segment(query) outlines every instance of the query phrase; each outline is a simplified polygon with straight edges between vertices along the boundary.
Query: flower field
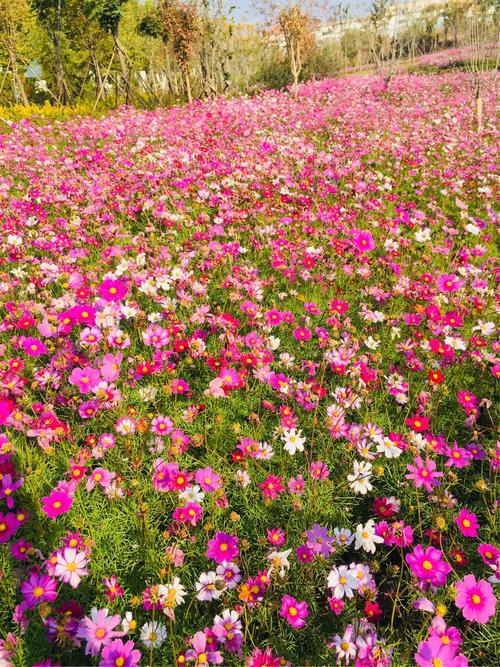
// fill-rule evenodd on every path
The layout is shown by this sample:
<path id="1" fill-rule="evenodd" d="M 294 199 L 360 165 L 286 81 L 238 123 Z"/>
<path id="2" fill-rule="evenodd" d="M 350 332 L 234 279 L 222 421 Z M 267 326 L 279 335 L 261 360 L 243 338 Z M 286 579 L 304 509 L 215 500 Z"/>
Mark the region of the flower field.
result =
<path id="1" fill-rule="evenodd" d="M 298 99 L 278 92 L 147 112 L 125 107 L 103 117 L 27 119 L 0 128 L 0 309 L 0 665 L 268 665 L 322 665 L 458 667 L 500 664 L 495 588 L 500 581 L 497 481 L 500 459 L 494 402 L 500 376 L 495 212 L 498 136 L 494 126 L 495 82 L 484 94 L 484 128 L 478 134 L 466 73 L 400 77 L 385 92 L 375 74 L 301 85 Z"/>

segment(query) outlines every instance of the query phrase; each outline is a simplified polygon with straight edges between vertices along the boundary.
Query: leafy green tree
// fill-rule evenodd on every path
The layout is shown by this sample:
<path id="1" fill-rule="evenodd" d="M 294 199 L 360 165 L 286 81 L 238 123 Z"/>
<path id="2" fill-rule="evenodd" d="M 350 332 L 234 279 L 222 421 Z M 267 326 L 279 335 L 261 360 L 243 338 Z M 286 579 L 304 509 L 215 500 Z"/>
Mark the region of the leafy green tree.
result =
<path id="1" fill-rule="evenodd" d="M 120 40 L 119 31 L 120 21 L 123 13 L 124 7 L 128 0 L 83 0 L 83 6 L 88 17 L 96 20 L 103 31 L 112 37 L 114 48 L 113 54 L 117 55 L 119 62 L 121 71 L 121 75 L 125 89 L 126 101 L 128 103 L 132 96 L 132 86 L 128 70 L 126 52 Z"/>
<path id="2" fill-rule="evenodd" d="M 71 103 L 73 97 L 73 93 L 69 84 L 62 51 L 63 25 L 68 18 L 67 13 L 67 4 L 66 0 L 32 0 L 32 5 L 37 15 L 49 38 L 54 50 L 54 66 L 56 82 L 57 98 L 62 104 Z"/>
<path id="3" fill-rule="evenodd" d="M 12 85 L 12 94 L 15 102 L 21 101 L 26 106 L 29 102 L 24 82 L 23 72 L 25 72 L 27 63 L 31 60 L 31 48 L 30 35 L 33 24 L 33 18 L 28 0 L 0 0 L 0 51 L 6 65 L 10 70 Z"/>

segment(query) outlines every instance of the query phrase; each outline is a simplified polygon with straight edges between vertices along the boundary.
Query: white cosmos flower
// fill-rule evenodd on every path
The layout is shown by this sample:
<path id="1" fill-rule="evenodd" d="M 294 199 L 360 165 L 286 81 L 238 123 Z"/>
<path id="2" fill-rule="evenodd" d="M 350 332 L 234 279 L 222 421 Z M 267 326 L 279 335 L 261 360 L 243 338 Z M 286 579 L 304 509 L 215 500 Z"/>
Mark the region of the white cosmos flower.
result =
<path id="1" fill-rule="evenodd" d="M 178 605 L 183 604 L 186 593 L 186 591 L 182 585 L 178 577 L 174 577 L 173 583 L 159 586 L 160 598 L 163 607 L 171 609 Z"/>
<path id="2" fill-rule="evenodd" d="M 375 436 L 374 439 L 377 444 L 377 452 L 383 454 L 388 458 L 398 458 L 402 454 L 402 450 L 388 437 Z"/>
<path id="3" fill-rule="evenodd" d="M 372 468 L 372 464 L 366 461 L 359 462 L 354 460 L 353 469 L 353 474 L 347 476 L 350 488 L 352 488 L 355 493 L 364 495 L 373 488 L 370 482 Z"/>
<path id="4" fill-rule="evenodd" d="M 286 570 L 290 569 L 290 565 L 288 557 L 293 549 L 288 549 L 280 552 L 275 550 L 270 553 L 267 558 L 271 563 L 269 570 L 268 571 L 270 575 L 273 572 L 277 572 L 279 577 L 282 578 L 284 577 Z"/>
<path id="5" fill-rule="evenodd" d="M 283 434 L 282 439 L 284 443 L 284 448 L 289 454 L 294 455 L 298 451 L 304 451 L 304 444 L 306 440 L 302 435 L 302 431 L 294 429 L 285 429 Z"/>
<path id="6" fill-rule="evenodd" d="M 140 632 L 140 638 L 143 644 L 148 648 L 155 648 L 161 646 L 164 642 L 166 638 L 166 627 L 163 623 L 155 622 L 148 622 L 143 625 Z"/>
<path id="7" fill-rule="evenodd" d="M 327 583 L 328 587 L 332 589 L 333 597 L 341 599 L 345 596 L 348 598 L 354 598 L 354 592 L 358 587 L 358 583 L 354 573 L 345 564 L 338 567 L 333 567 L 328 576 Z"/>
<path id="8" fill-rule="evenodd" d="M 281 342 L 279 338 L 271 335 L 268 338 L 269 346 L 271 351 L 276 351 L 279 347 Z"/>
<path id="9" fill-rule="evenodd" d="M 358 524 L 355 535 L 355 550 L 360 549 L 362 546 L 365 551 L 373 553 L 375 552 L 375 543 L 383 543 L 383 538 L 375 534 L 374 527 L 375 520 L 371 519 L 363 526 L 362 524 Z"/>
<path id="10" fill-rule="evenodd" d="M 179 493 L 179 497 L 187 502 L 193 502 L 201 504 L 205 496 L 205 494 L 201 489 L 199 485 L 195 484 L 195 485 L 188 487 L 184 490 Z"/>

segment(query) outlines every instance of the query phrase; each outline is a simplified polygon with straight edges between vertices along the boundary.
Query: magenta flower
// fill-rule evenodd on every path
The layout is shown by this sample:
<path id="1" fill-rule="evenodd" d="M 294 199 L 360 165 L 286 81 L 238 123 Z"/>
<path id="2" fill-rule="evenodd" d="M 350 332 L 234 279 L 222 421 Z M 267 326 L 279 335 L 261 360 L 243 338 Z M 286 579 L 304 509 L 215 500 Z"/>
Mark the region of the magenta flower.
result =
<path id="1" fill-rule="evenodd" d="M 464 618 L 469 621 L 476 621 L 482 624 L 487 623 L 490 618 L 495 614 L 496 606 L 496 597 L 493 591 L 491 584 L 484 580 L 476 581 L 474 575 L 469 574 L 455 584 L 455 588 L 457 592 L 455 603 L 458 608 L 462 610 Z"/>
<path id="2" fill-rule="evenodd" d="M 427 457 L 425 464 L 423 463 L 422 458 L 419 456 L 414 459 L 414 465 L 407 464 L 407 470 L 411 473 L 404 476 L 408 479 L 411 479 L 414 483 L 416 488 L 424 487 L 428 492 L 432 492 L 432 486 L 438 486 L 441 484 L 437 479 L 444 476 L 442 472 L 436 472 L 436 463 Z"/>
<path id="3" fill-rule="evenodd" d="M 125 643 L 120 639 L 115 639 L 103 648 L 102 655 L 102 659 L 99 664 L 99 667 L 137 667 L 141 657 L 141 652 L 135 648 L 133 641 L 129 640 Z"/>
<path id="4" fill-rule="evenodd" d="M 298 601 L 290 595 L 284 595 L 282 599 L 281 609 L 280 610 L 279 615 L 287 620 L 288 622 L 293 628 L 298 629 L 303 628 L 306 624 L 306 619 L 308 615 L 308 604 L 304 601 Z"/>
<path id="5" fill-rule="evenodd" d="M 105 279 L 101 284 L 98 291 L 99 295 L 103 299 L 108 302 L 117 302 L 121 300 L 126 296 L 128 291 L 126 286 L 121 280 Z"/>
<path id="6" fill-rule="evenodd" d="M 457 291 L 465 285 L 464 281 L 459 279 L 455 274 L 441 274 L 436 280 L 436 285 L 439 290 L 443 292 L 448 292 Z"/>
<path id="7" fill-rule="evenodd" d="M 480 544 L 477 550 L 483 560 L 484 563 L 488 565 L 495 565 L 500 555 L 500 550 L 492 544 L 484 543 Z"/>
<path id="8" fill-rule="evenodd" d="M 24 339 L 22 344 L 24 351 L 30 356 L 37 357 L 47 353 L 47 348 L 41 340 L 37 338 L 28 337 Z"/>
<path id="9" fill-rule="evenodd" d="M 217 532 L 215 539 L 210 539 L 208 543 L 208 547 L 206 552 L 206 556 L 215 560 L 219 565 L 225 561 L 229 562 L 234 560 L 239 555 L 238 542 L 238 538 L 223 532 Z"/>
<path id="10" fill-rule="evenodd" d="M 0 543 L 7 542 L 16 532 L 20 524 L 17 520 L 15 514 L 8 512 L 4 515 L 0 511 Z"/>
<path id="11" fill-rule="evenodd" d="M 405 559 L 411 569 L 413 574 L 419 581 L 419 586 L 424 590 L 429 584 L 433 587 L 442 586 L 446 584 L 447 575 L 451 572 L 451 568 L 449 564 L 442 560 L 443 552 L 431 546 L 427 547 L 424 551 L 422 545 L 417 545 L 411 554 L 406 554 Z"/>
<path id="12" fill-rule="evenodd" d="M 311 337 L 311 333 L 310 329 L 303 327 L 297 327 L 292 332 L 295 339 L 301 341 L 306 341 L 310 339 Z"/>
<path id="13" fill-rule="evenodd" d="M 30 574 L 29 578 L 21 583 L 20 591 L 24 598 L 25 603 L 28 608 L 32 608 L 42 602 L 53 602 L 57 597 L 57 581 L 46 575 L 35 571 Z"/>
<path id="14" fill-rule="evenodd" d="M 121 623 L 121 617 L 118 615 L 108 616 L 108 609 L 102 609 L 92 608 L 91 613 L 91 617 L 84 617 L 80 622 L 78 627 L 77 636 L 87 642 L 85 650 L 85 655 L 97 656 L 100 651 L 102 646 L 108 644 L 113 638 L 122 636 L 126 633 L 122 631 L 115 631 L 114 628 Z"/>
<path id="15" fill-rule="evenodd" d="M 54 519 L 61 514 L 67 512 L 70 508 L 74 501 L 73 497 L 66 493 L 54 489 L 48 496 L 42 498 L 42 510 L 49 518 Z"/>
<path id="16" fill-rule="evenodd" d="M 464 536 L 469 537 L 476 537 L 478 533 L 479 526 L 475 513 L 470 512 L 466 509 L 462 509 L 457 517 L 454 518 L 454 521 Z"/>
<path id="17" fill-rule="evenodd" d="M 104 355 L 100 368 L 100 372 L 102 377 L 109 382 L 114 382 L 118 379 L 120 374 L 121 364 L 123 360 L 123 355 L 120 351 L 115 354 L 108 353 Z"/>
<path id="18" fill-rule="evenodd" d="M 375 242 L 371 233 L 367 231 L 363 230 L 355 230 L 353 234 L 353 243 L 355 247 L 358 251 L 363 253 L 371 251 L 375 248 Z"/>

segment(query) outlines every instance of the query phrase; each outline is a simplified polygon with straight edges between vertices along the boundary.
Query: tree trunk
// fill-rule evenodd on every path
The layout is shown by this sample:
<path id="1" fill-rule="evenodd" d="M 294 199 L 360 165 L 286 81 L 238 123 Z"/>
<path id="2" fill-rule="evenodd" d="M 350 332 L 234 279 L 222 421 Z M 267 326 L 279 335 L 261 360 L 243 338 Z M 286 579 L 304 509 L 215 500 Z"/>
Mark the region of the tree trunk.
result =
<path id="1" fill-rule="evenodd" d="M 124 83 L 126 99 L 126 104 L 130 103 L 132 96 L 132 88 L 128 74 L 124 51 L 118 36 L 118 26 L 113 29 L 112 34 L 115 50 L 117 53 L 119 60 L 121 75 Z"/>
<path id="2" fill-rule="evenodd" d="M 18 93 L 21 100 L 24 105 L 28 107 L 29 102 L 24 85 L 21 78 L 18 73 L 17 60 L 16 54 L 13 48 L 9 48 L 9 58 L 11 66 L 12 74 L 12 82 L 13 92 L 14 98 L 17 103 L 18 99 Z"/>
<path id="3" fill-rule="evenodd" d="M 105 93 L 104 84 L 101 73 L 100 67 L 93 47 L 89 47 L 89 53 L 95 76 L 96 85 L 97 91 L 97 99 L 105 98 Z"/>
<path id="4" fill-rule="evenodd" d="M 189 73 L 189 68 L 190 67 L 187 66 L 183 67 L 183 71 L 187 96 L 188 98 L 188 103 L 192 103 L 192 96 L 190 80 Z"/>

